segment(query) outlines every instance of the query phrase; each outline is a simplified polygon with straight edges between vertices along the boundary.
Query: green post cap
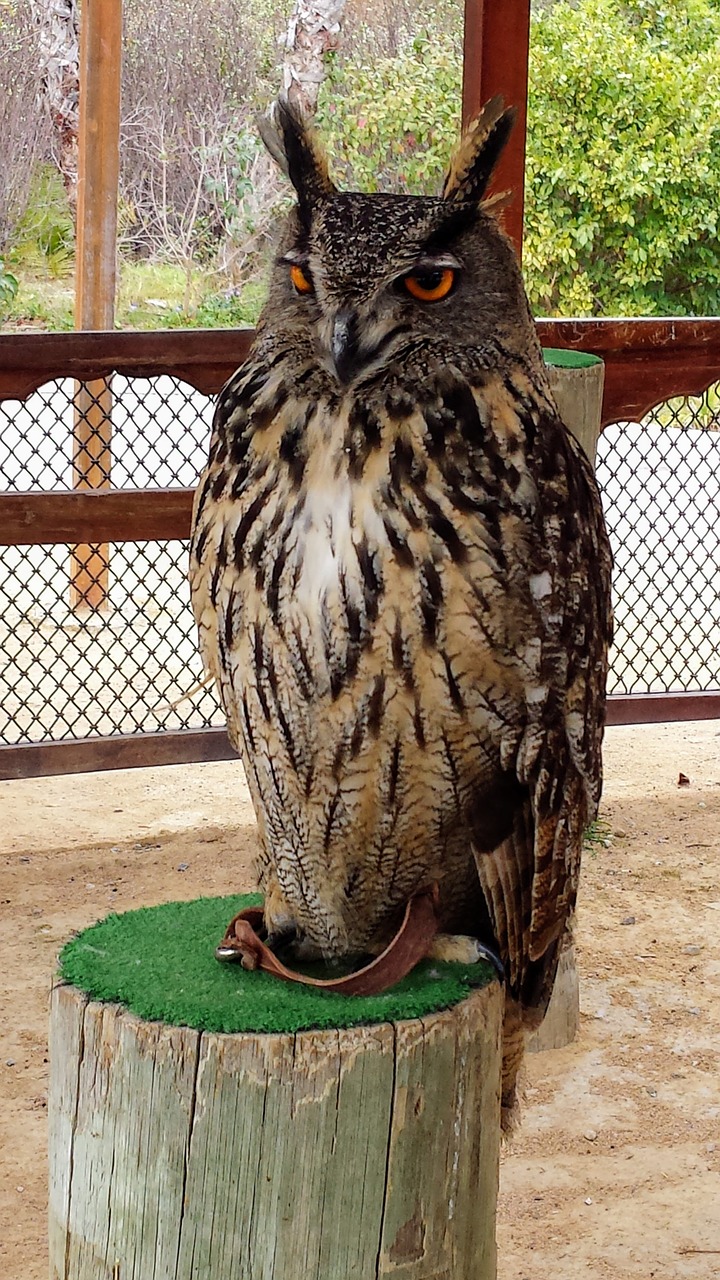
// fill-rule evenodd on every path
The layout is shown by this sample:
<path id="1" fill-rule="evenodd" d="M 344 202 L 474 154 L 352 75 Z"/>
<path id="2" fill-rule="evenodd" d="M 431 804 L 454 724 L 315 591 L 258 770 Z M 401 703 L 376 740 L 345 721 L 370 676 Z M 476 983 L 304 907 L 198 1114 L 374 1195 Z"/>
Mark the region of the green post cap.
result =
<path id="1" fill-rule="evenodd" d="M 543 356 L 546 364 L 553 367 L 570 368 L 583 368 L 603 363 L 600 358 L 589 353 L 566 349 L 543 348 Z"/>
<path id="2" fill-rule="evenodd" d="M 213 1032 L 261 1032 L 288 1033 L 315 1028 L 337 1028 L 415 1018 L 456 1005 L 475 988 L 488 985 L 495 975 L 490 967 L 482 963 L 469 966 L 423 961 L 406 978 L 385 993 L 364 997 L 341 995 L 288 983 L 261 972 L 248 972 L 239 965 L 219 964 L 213 953 L 230 919 L 241 909 L 262 902 L 256 894 L 171 903 L 109 916 L 67 942 L 59 957 L 60 977 L 96 1000 L 119 1003 L 141 1018 Z"/>

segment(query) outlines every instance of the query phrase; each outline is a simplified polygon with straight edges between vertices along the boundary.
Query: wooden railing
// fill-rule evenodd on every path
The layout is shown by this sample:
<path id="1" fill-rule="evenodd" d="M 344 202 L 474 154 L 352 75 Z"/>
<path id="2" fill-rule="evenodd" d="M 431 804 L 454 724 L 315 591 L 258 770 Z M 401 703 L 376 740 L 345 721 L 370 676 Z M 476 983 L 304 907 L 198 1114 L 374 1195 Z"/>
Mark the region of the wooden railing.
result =
<path id="1" fill-rule="evenodd" d="M 67 376 L 84 383 L 118 373 L 132 378 L 171 375 L 208 394 L 216 393 L 247 354 L 253 331 L 130 332 L 11 335 L 0 337 L 0 399 L 23 399 L 49 381 Z M 541 321 L 538 326 L 544 346 L 579 349 L 602 356 L 606 369 L 603 423 L 636 419 L 672 396 L 698 395 L 720 378 L 720 319 L 676 320 L 591 320 Z M 0 545 L 95 544 L 124 541 L 185 539 L 189 532 L 192 490 L 107 490 L 94 492 L 66 491 L 0 494 Z M 226 757 L 232 754 L 224 730 L 187 730 L 0 747 L 0 778 Z M 610 698 L 609 717 L 611 724 L 720 717 L 720 692 L 617 695 Z"/>

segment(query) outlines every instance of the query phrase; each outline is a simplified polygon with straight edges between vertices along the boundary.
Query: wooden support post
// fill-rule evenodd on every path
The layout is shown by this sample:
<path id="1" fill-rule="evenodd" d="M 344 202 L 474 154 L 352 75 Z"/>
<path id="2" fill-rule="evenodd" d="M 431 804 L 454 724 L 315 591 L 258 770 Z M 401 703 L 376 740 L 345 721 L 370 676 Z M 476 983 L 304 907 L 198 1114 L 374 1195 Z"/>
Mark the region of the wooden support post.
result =
<path id="1" fill-rule="evenodd" d="M 112 397 L 110 378 L 75 383 L 74 400 L 73 461 L 72 467 L 73 488 L 82 491 L 108 490 L 111 483 Z M 107 607 L 109 583 L 109 547 L 107 543 L 75 545 L 72 552 L 70 578 L 71 608 L 76 609 L 97 610 Z"/>
<path id="2" fill-rule="evenodd" d="M 531 1053 L 566 1047 L 575 1039 L 579 1028 L 580 1008 L 579 983 L 573 933 L 570 928 L 562 941 L 559 961 L 552 996 L 546 1015 L 540 1027 L 526 1038 L 526 1050 Z"/>
<path id="3" fill-rule="evenodd" d="M 229 1280 L 301 1280 L 496 1280 L 495 1219 L 499 1164 L 502 989 L 494 983 L 447 1011 L 395 1023 L 291 1034 L 213 1034 L 139 1019 L 116 1005 L 95 1003 L 71 986 L 55 986 L 51 1003 L 49 1122 L 51 1276 L 53 1280 Z"/>
<path id="4" fill-rule="evenodd" d="M 120 85 L 122 32 L 122 0 L 84 0 L 81 16 L 80 45 L 80 101 L 75 323 L 79 330 L 112 330 L 114 325 L 116 270 L 117 201 L 119 166 Z M 73 453 L 73 488 L 99 490 L 110 488 L 112 417 L 112 397 L 109 379 L 76 384 Z M 75 545 L 71 556 L 70 591 L 72 608 L 100 609 L 108 603 L 109 551 L 107 544 Z"/>
<path id="5" fill-rule="evenodd" d="M 512 191 L 512 199 L 502 218 L 505 228 L 514 244 L 519 259 L 522 253 L 525 155 L 527 120 L 528 73 L 530 26 L 530 0 L 465 0 L 464 68 L 463 73 L 463 121 L 466 125 L 477 116 L 482 105 L 498 93 L 517 110 L 517 122 L 493 178 L 492 187 L 493 192 Z"/>

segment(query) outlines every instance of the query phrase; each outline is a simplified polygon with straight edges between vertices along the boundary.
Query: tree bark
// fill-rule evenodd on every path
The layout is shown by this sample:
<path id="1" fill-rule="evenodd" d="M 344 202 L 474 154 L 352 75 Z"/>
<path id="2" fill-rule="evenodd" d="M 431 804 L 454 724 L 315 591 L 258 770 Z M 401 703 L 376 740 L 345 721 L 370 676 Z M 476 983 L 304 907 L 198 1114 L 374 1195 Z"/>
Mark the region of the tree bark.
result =
<path id="1" fill-rule="evenodd" d="M 56 163 L 62 178 L 74 220 L 77 210 L 79 104 L 79 13 L 77 0 L 33 0 L 39 31 L 40 59 L 43 73 L 44 97 L 53 127 L 53 147 Z"/>
<path id="2" fill-rule="evenodd" d="M 315 112 L 320 88 L 326 76 L 325 54 L 338 48 L 342 19 L 347 0 L 296 0 L 285 39 L 283 66 L 283 89 L 290 102 L 310 117 Z"/>
<path id="3" fill-rule="evenodd" d="M 71 986 L 56 985 L 51 1000 L 51 1068 L 49 1115 L 51 1280 L 229 1280 L 350 1280 L 496 1280 L 495 1215 L 499 1164 L 502 989 L 495 984 L 476 992 L 455 1008 L 416 1020 L 321 1032 L 219 1035 L 142 1021 L 116 1005 L 94 1003 Z"/>

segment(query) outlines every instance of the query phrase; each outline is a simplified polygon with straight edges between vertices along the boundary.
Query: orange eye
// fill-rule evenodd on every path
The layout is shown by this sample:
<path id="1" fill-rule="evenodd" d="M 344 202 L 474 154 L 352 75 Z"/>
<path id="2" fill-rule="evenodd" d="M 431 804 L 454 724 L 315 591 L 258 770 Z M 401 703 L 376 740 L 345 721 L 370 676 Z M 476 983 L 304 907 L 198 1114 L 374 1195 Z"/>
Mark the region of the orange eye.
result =
<path id="1" fill-rule="evenodd" d="M 403 283 L 407 291 L 416 299 L 427 302 L 434 302 L 445 298 L 450 292 L 454 284 L 457 272 L 451 268 L 439 268 L 435 270 L 420 271 L 404 277 Z"/>
<path id="2" fill-rule="evenodd" d="M 290 277 L 293 284 L 298 293 L 305 294 L 313 292 L 313 286 L 311 281 L 300 266 L 293 263 L 290 267 Z"/>

